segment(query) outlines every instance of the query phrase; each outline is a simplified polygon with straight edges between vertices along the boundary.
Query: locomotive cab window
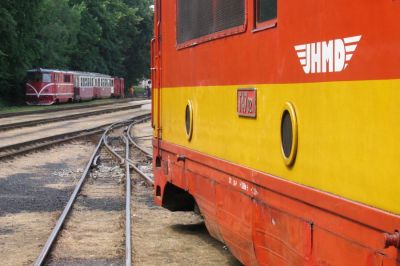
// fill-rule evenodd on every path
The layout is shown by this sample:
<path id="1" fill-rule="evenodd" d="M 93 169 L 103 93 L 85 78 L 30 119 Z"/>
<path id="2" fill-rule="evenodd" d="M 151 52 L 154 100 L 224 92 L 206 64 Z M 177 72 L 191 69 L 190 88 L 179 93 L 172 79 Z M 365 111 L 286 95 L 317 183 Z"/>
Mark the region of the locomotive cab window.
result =
<path id="1" fill-rule="evenodd" d="M 277 0 L 255 0 L 255 30 L 270 28 L 275 27 L 277 23 Z"/>
<path id="2" fill-rule="evenodd" d="M 43 78 L 43 74 L 38 72 L 29 72 L 28 75 L 27 80 L 33 82 L 42 82 Z"/>
<path id="3" fill-rule="evenodd" d="M 244 32 L 246 28 L 246 15 L 245 0 L 177 0 L 176 21 L 177 44 L 178 49 L 199 44 L 200 43 L 242 32 Z"/>

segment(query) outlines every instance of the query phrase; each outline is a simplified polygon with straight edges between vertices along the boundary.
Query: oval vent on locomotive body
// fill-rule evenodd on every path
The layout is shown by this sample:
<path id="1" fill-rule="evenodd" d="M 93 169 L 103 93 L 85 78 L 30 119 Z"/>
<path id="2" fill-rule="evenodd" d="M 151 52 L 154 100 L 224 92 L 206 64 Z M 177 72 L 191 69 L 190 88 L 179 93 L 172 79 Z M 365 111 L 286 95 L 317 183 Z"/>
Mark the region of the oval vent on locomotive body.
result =
<path id="1" fill-rule="evenodd" d="M 281 150 L 282 154 L 285 164 L 289 167 L 293 166 L 296 158 L 297 152 L 298 135 L 298 131 L 297 118 L 294 106 L 291 102 L 286 103 L 282 114 L 281 121 Z"/>
<path id="2" fill-rule="evenodd" d="M 193 132 L 193 106 L 191 101 L 189 100 L 186 106 L 185 113 L 185 128 L 186 136 L 189 141 L 191 141 L 192 136 Z"/>

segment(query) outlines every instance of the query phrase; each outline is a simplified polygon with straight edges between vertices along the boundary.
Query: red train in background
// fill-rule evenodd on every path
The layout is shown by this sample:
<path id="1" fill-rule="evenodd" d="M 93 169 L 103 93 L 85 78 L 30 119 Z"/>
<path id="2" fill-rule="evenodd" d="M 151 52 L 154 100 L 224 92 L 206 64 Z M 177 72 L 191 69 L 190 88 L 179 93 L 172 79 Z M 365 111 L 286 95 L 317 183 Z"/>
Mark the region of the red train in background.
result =
<path id="1" fill-rule="evenodd" d="M 29 105 L 50 105 L 56 103 L 61 103 L 77 101 L 83 101 L 95 99 L 108 98 L 113 97 L 120 98 L 124 97 L 124 79 L 107 75 L 95 73 L 72 71 L 45 69 L 39 69 L 28 70 L 26 88 L 26 103 Z"/>

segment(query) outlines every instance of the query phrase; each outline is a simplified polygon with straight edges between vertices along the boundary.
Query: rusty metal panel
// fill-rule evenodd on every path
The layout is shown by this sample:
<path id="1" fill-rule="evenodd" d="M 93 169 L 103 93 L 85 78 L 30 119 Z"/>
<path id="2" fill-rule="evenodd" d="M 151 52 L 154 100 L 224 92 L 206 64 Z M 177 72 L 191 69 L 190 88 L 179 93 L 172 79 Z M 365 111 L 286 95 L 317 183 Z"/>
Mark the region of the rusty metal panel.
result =
<path id="1" fill-rule="evenodd" d="M 254 247 L 258 261 L 262 263 L 267 262 L 271 265 L 303 265 L 310 261 L 312 246 L 312 223 L 278 210 L 259 202 L 254 202 L 254 228 L 253 235 Z"/>

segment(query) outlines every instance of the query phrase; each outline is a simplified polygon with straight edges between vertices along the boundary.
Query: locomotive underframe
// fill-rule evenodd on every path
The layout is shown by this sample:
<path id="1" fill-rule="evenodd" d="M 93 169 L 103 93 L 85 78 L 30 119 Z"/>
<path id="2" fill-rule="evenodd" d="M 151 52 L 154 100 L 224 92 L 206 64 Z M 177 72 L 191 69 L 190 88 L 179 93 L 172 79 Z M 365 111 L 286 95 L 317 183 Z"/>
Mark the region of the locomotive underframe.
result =
<path id="1" fill-rule="evenodd" d="M 256 265 L 261 262 L 267 262 L 271 265 L 320 265 L 326 263 L 333 265 L 347 265 L 351 262 L 362 262 L 366 265 L 398 265 L 398 248 L 386 246 L 391 234 L 395 235 L 395 226 L 400 223 L 397 216 L 329 194 L 231 163 L 169 143 L 159 141 L 155 139 L 153 143 L 155 152 L 160 142 L 160 154 L 155 153 L 153 158 L 161 158 L 155 170 L 155 202 L 171 210 L 193 211 L 197 203 L 205 220 L 207 228 L 212 236 L 227 244 L 232 253 L 246 265 Z M 168 204 L 175 201 L 174 207 Z M 173 186 L 173 193 L 168 192 Z M 179 194 L 179 200 L 175 197 Z"/>

